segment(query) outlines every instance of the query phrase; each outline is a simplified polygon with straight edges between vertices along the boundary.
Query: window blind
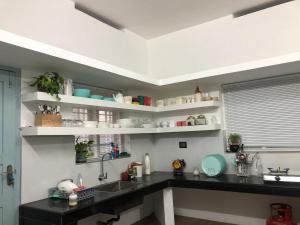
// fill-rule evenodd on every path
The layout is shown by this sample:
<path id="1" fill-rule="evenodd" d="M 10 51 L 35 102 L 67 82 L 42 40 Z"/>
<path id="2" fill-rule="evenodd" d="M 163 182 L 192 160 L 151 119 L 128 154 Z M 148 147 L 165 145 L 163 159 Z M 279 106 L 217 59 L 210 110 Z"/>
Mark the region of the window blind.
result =
<path id="1" fill-rule="evenodd" d="M 287 75 L 278 77 L 223 85 L 224 111 L 226 135 L 228 140 L 229 133 L 237 133 L 241 134 L 243 143 L 248 150 L 283 150 L 300 151 L 300 75 Z"/>

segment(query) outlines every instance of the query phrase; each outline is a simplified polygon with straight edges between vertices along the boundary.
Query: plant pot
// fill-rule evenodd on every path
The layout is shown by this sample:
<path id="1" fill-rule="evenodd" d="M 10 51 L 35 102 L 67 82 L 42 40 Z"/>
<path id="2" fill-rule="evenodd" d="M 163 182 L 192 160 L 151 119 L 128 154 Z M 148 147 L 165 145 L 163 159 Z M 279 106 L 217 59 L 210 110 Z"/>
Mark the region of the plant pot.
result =
<path id="1" fill-rule="evenodd" d="M 237 152 L 239 150 L 240 146 L 239 144 L 231 144 L 230 146 L 229 144 L 230 151 L 233 152 Z"/>
<path id="2" fill-rule="evenodd" d="M 85 163 L 87 160 L 86 156 L 86 152 L 76 152 L 76 163 Z"/>
<path id="3" fill-rule="evenodd" d="M 174 176 L 183 176 L 184 173 L 182 169 L 178 169 L 178 170 L 175 169 L 173 170 Z"/>

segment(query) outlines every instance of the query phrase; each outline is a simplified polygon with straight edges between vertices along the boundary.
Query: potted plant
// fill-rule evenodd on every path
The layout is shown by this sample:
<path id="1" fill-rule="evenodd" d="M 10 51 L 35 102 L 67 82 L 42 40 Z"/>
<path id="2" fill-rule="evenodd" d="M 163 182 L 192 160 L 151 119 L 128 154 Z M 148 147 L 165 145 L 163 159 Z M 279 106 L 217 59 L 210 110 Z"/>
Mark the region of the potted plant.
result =
<path id="1" fill-rule="evenodd" d="M 80 138 L 79 136 L 76 140 L 75 148 L 76 154 L 76 163 L 85 163 L 89 157 L 93 155 L 93 152 L 91 151 L 91 147 L 93 143 L 93 141 L 85 141 L 79 142 L 79 138 Z"/>
<path id="2" fill-rule="evenodd" d="M 231 133 L 229 136 L 228 141 L 229 147 L 231 152 L 237 152 L 239 150 L 241 143 L 241 135 L 237 133 Z"/>
<path id="3" fill-rule="evenodd" d="M 51 96 L 55 96 L 59 101 L 60 99 L 58 95 L 60 91 L 63 87 L 64 82 L 64 78 L 59 75 L 58 73 L 54 72 L 46 72 L 38 77 L 34 77 L 35 81 L 29 86 L 37 86 L 37 90 L 43 92 L 45 92 L 51 95 Z"/>

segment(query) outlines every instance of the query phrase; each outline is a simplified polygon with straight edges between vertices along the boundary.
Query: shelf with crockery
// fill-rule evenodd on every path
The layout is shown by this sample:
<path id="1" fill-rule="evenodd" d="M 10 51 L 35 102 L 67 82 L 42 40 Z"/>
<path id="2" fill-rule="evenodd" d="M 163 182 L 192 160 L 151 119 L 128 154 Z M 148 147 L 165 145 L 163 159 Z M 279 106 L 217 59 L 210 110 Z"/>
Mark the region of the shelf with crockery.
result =
<path id="1" fill-rule="evenodd" d="M 106 134 L 147 134 L 145 133 L 152 134 L 158 133 L 181 132 L 189 132 L 212 131 L 221 130 L 221 124 L 213 124 L 211 125 L 205 125 L 189 126 L 161 128 L 98 128 L 76 127 L 23 127 L 21 130 L 22 136 L 65 136 L 80 135 L 87 134 L 91 135 Z"/>
<path id="2" fill-rule="evenodd" d="M 172 111 L 181 110 L 201 108 L 215 108 L 219 107 L 219 101 L 216 100 L 202 101 L 191 103 L 187 103 L 158 107 L 152 106 L 138 105 L 122 103 L 111 101 L 94 99 L 74 96 L 60 95 L 60 102 L 54 97 L 42 92 L 32 92 L 34 93 L 29 93 L 22 96 L 23 103 L 51 103 L 55 102 L 55 104 L 61 105 L 66 104 L 70 104 L 76 106 L 82 106 L 88 108 L 97 108 L 113 110 L 122 111 L 132 111 L 151 112 L 155 113 Z"/>

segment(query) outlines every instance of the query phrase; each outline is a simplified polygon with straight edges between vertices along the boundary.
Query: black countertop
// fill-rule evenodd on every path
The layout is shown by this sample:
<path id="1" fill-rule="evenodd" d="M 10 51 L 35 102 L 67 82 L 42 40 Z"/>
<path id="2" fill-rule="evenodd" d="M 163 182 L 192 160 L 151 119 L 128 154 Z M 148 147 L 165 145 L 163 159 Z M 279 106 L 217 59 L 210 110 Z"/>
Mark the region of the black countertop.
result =
<path id="1" fill-rule="evenodd" d="M 197 176 L 187 173 L 183 176 L 175 176 L 170 172 L 155 172 L 148 176 L 137 179 L 138 185 L 133 188 L 114 193 L 104 192 L 96 192 L 96 196 L 92 199 L 79 202 L 78 206 L 72 207 L 68 207 L 68 201 L 64 200 L 59 200 L 45 199 L 21 205 L 20 208 L 20 217 L 29 217 L 34 214 L 39 214 L 41 220 L 43 220 L 43 214 L 49 218 L 54 216 L 61 219 L 63 222 L 62 218 L 71 218 L 74 220 L 79 219 L 101 212 L 101 208 L 105 207 L 113 202 L 117 204 L 124 198 L 130 198 L 138 196 L 142 197 L 146 195 L 163 189 L 169 187 L 176 187 L 227 191 L 262 194 L 300 197 L 300 185 L 285 185 L 277 183 L 267 184 L 264 183 L 262 178 L 251 176 L 246 178 L 242 178 L 229 174 L 214 178 L 205 177 L 205 175 Z M 62 222 L 58 224 L 71 224 L 73 223 Z M 31 223 L 23 223 L 27 225 Z"/>

